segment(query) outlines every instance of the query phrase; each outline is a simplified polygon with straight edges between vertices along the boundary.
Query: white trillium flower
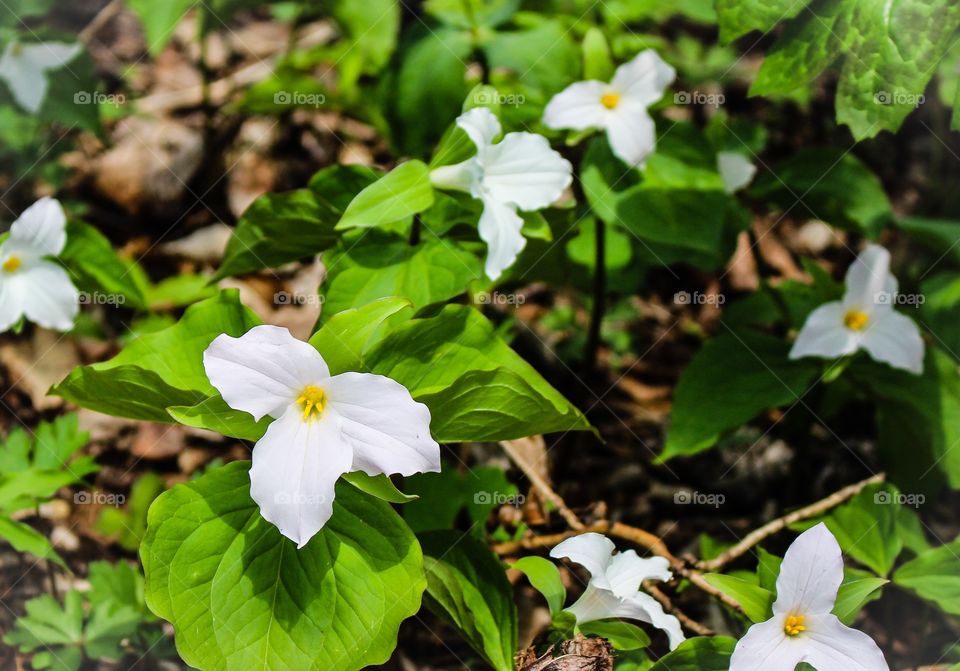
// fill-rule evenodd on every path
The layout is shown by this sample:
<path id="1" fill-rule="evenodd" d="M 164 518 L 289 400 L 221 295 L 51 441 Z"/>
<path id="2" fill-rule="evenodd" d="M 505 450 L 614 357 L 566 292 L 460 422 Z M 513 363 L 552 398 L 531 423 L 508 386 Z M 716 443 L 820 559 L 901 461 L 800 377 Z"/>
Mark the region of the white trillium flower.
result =
<path id="1" fill-rule="evenodd" d="M 264 325 L 254 327 L 238 339 L 225 334 L 216 337 L 204 353 L 203 360 L 207 376 L 231 408 L 249 413 L 258 421 L 267 414 L 274 419 L 252 451 L 251 495 L 264 517 L 301 548 L 326 524 L 332 513 L 336 481 L 345 472 L 362 471 L 370 475 L 387 474 L 407 475 L 440 470 L 439 444 L 431 438 L 429 408 L 413 399 L 405 386 L 385 376 L 353 372 L 331 376 L 327 365 L 314 347 L 293 337 L 286 328 Z"/>
<path id="2" fill-rule="evenodd" d="M 671 650 L 685 640 L 678 618 L 664 612 L 663 608 L 652 596 L 640 591 L 641 582 L 649 579 L 666 581 L 672 578 L 668 560 L 661 557 L 642 558 L 633 550 L 613 554 L 616 549 L 614 543 L 607 537 L 597 533 L 588 532 L 565 540 L 551 550 L 550 556 L 557 559 L 566 558 L 584 567 L 591 575 L 588 585 L 579 599 L 566 610 L 574 615 L 578 625 L 606 618 L 627 618 L 649 623 L 667 633 Z"/>
<path id="3" fill-rule="evenodd" d="M 765 622 L 754 624 L 737 644 L 731 659 L 730 671 L 792 671 L 800 662 L 806 662 L 820 671 L 888 671 L 888 666 L 880 649 L 870 636 L 842 624 L 832 612 L 843 577 L 843 564 L 840 547 L 825 525 L 820 523 L 799 536 L 786 552 L 777 581 L 777 598 L 773 605 L 773 617 Z"/>
<path id="4" fill-rule="evenodd" d="M 47 71 L 60 68 L 75 58 L 83 50 L 80 43 L 47 42 L 27 43 L 12 41 L 7 43 L 0 60 L 0 80 L 4 81 L 15 101 L 24 109 L 33 114 L 37 113 L 41 107 L 48 89 Z"/>
<path id="5" fill-rule="evenodd" d="M 717 167 L 723 183 L 725 193 L 732 194 L 747 186 L 753 180 L 758 168 L 745 156 L 737 152 L 727 151 L 722 151 L 717 153 Z"/>
<path id="6" fill-rule="evenodd" d="M 9 236 L 0 246 L 0 332 L 8 330 L 23 317 L 43 327 L 65 331 L 71 329 L 79 307 L 79 295 L 65 270 L 59 265 L 46 258 L 61 253 L 66 243 L 66 218 L 60 202 L 46 196 L 27 208 L 12 225 Z"/>
<path id="7" fill-rule="evenodd" d="M 890 256 L 888 250 L 871 243 L 849 268 L 845 278 L 846 289 L 843 299 L 821 305 L 808 316 L 789 354 L 791 359 L 809 356 L 832 358 L 849 355 L 862 348 L 875 360 L 918 374 L 923 372 L 924 344 L 918 327 L 910 318 L 897 312 L 893 308 L 898 287 L 896 278 L 889 272 Z"/>
<path id="8" fill-rule="evenodd" d="M 544 111 L 543 124 L 553 129 L 605 129 L 612 152 L 630 166 L 642 166 L 655 147 L 656 141 L 655 123 L 646 110 L 649 106 L 661 99 L 665 90 L 676 78 L 676 70 L 660 58 L 654 50 L 648 49 L 638 54 L 633 60 L 618 67 L 611 82 L 607 83 L 594 80 L 583 81 L 572 84 L 551 99 Z"/>
<path id="9" fill-rule="evenodd" d="M 479 236 L 489 247 L 484 271 L 494 281 L 513 263 L 526 244 L 521 232 L 523 221 L 517 210 L 530 211 L 547 207 L 557 200 L 572 181 L 572 165 L 553 150 L 544 136 L 525 132 L 507 133 L 499 143 L 492 142 L 501 132 L 500 122 L 488 108 L 477 107 L 457 117 L 456 124 L 465 131 L 477 148 L 476 156 L 458 164 L 438 167 L 431 172 L 431 181 L 436 188 L 464 191 L 483 201 L 483 210 L 479 222 Z"/>

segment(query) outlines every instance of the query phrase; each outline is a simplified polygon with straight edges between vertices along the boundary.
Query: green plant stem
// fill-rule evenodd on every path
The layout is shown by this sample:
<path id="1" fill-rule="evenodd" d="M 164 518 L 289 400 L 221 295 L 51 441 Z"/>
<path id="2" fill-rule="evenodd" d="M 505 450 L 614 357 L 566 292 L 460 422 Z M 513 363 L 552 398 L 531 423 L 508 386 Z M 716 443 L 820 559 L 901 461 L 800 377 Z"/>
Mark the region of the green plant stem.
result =
<path id="1" fill-rule="evenodd" d="M 595 245 L 596 259 L 594 271 L 593 300 L 584 358 L 585 364 L 588 369 L 596 368 L 599 347 L 601 328 L 605 310 L 606 278 L 605 253 L 605 230 L 603 221 L 598 216 L 595 220 Z"/>

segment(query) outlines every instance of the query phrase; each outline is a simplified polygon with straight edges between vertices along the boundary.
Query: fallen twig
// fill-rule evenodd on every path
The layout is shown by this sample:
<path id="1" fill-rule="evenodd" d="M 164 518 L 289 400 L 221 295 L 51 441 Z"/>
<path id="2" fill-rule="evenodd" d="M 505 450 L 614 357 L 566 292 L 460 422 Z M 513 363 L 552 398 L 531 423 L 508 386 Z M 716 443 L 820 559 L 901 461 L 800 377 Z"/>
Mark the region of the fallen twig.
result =
<path id="1" fill-rule="evenodd" d="M 539 492 L 542 497 L 554 505 L 558 512 L 572 529 L 582 532 L 586 530 L 585 526 L 576 515 L 566 504 L 561 496 L 554 491 L 533 465 L 527 462 L 520 450 L 516 449 L 515 441 L 507 440 L 499 443 L 509 457 L 521 470 Z"/>

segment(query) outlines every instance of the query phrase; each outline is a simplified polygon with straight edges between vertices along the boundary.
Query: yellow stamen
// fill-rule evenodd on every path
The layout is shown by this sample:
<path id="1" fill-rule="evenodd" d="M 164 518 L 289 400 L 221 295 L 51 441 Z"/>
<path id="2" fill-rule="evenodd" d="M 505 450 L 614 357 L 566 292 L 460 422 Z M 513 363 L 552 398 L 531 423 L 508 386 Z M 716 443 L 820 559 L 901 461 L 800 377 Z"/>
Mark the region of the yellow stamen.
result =
<path id="1" fill-rule="evenodd" d="M 608 109 L 614 109 L 618 104 L 621 98 L 620 94 L 613 92 L 609 92 L 604 94 L 601 98 L 601 104 Z"/>
<path id="2" fill-rule="evenodd" d="M 10 51 L 11 55 L 16 57 L 21 55 L 23 51 L 23 45 L 18 42 L 13 44 Z"/>
<path id="3" fill-rule="evenodd" d="M 322 414 L 326 401 L 325 393 L 321 388 L 311 385 L 307 385 L 301 392 L 295 403 L 303 405 L 303 419 L 306 421 L 313 418 L 317 418 Z"/>
<path id="4" fill-rule="evenodd" d="M 862 331 L 867 325 L 869 321 L 869 316 L 860 310 L 852 309 L 846 312 L 843 321 L 845 327 L 851 330 L 858 331 Z"/>
<path id="5" fill-rule="evenodd" d="M 785 619 L 784 631 L 787 636 L 794 637 L 805 631 L 806 627 L 804 626 L 805 620 L 805 615 L 790 615 Z"/>
<path id="6" fill-rule="evenodd" d="M 8 273 L 12 273 L 19 269 L 22 265 L 22 261 L 19 257 L 15 255 L 11 255 L 3 262 L 2 267 L 4 271 Z"/>

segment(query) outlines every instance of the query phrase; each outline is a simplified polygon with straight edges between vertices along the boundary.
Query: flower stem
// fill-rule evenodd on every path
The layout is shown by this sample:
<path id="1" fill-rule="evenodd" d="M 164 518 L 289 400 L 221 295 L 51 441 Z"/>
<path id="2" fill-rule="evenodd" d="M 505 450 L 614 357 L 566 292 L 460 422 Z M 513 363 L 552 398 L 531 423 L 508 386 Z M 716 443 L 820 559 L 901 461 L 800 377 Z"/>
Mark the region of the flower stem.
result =
<path id="1" fill-rule="evenodd" d="M 605 310 L 606 281 L 605 250 L 605 232 L 604 223 L 601 218 L 595 217 L 595 249 L 596 259 L 594 271 L 593 297 L 589 327 L 586 344 L 584 361 L 587 368 L 591 369 L 596 366 L 600 339 L 601 327 Z"/>

